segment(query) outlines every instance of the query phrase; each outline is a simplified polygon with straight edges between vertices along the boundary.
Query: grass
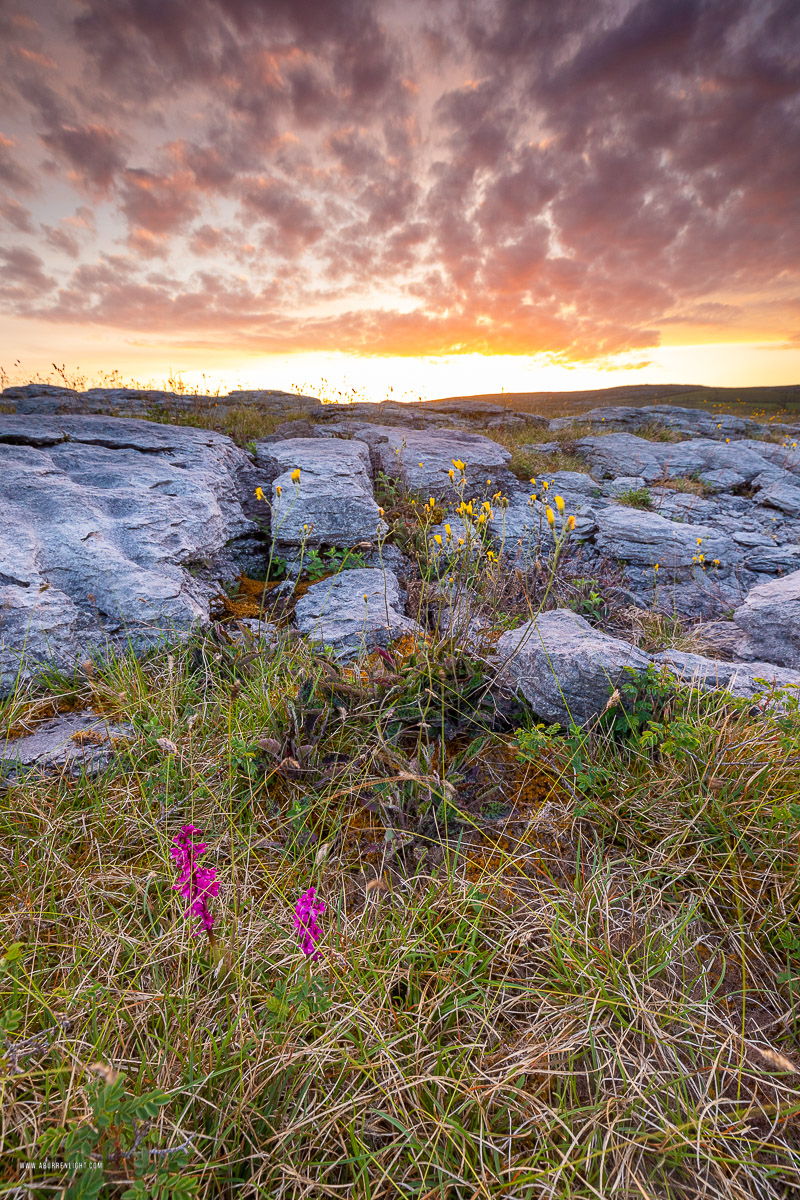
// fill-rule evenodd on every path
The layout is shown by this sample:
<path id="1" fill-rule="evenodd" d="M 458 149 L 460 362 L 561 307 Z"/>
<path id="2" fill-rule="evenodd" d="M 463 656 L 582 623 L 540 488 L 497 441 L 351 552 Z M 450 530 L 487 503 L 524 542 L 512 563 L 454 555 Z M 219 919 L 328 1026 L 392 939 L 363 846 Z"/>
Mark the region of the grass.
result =
<path id="1" fill-rule="evenodd" d="M 796 702 L 776 709 L 675 688 L 655 675 L 624 687 L 605 715 L 584 730 L 548 729 L 498 685 L 484 652 L 436 631 L 437 584 L 408 584 L 423 632 L 345 668 L 283 628 L 272 648 L 231 641 L 224 625 L 139 661 L 127 656 L 3 701 L 5 723 L 18 735 L 58 709 L 94 708 L 131 727 L 112 764 L 98 776 L 32 776 L 8 783 L 0 798 L 0 1021 L 6 1036 L 0 1066 L 3 1124 L 2 1194 L 56 1193 L 70 1182 L 68 1169 L 27 1170 L 26 1161 L 90 1157 L 99 1167 L 83 1174 L 105 1196 L 157 1196 L 503 1198 L 640 1196 L 787 1197 L 800 1189 L 800 1035 L 795 1008 L 800 979 L 798 820 L 800 729 Z M 578 555 L 565 551 L 554 576 L 546 560 L 523 569 L 489 559 L 470 582 L 475 612 L 505 629 L 539 607 L 566 603 L 645 646 L 681 643 L 681 623 L 614 610 L 614 576 L 584 577 Z M 213 904 L 217 945 L 192 934 L 173 886 L 171 841 L 185 822 L 201 828 L 221 889 Z M 310 885 L 326 904 L 319 961 L 304 960 L 293 925 L 293 904 Z M 419 525 L 416 507 L 398 493 L 392 511 Z"/>
<path id="2" fill-rule="evenodd" d="M 652 496 L 648 488 L 644 487 L 636 489 L 629 489 L 619 494 L 616 498 L 617 503 L 624 506 L 645 510 L 650 510 L 653 506 L 653 501 Z"/>

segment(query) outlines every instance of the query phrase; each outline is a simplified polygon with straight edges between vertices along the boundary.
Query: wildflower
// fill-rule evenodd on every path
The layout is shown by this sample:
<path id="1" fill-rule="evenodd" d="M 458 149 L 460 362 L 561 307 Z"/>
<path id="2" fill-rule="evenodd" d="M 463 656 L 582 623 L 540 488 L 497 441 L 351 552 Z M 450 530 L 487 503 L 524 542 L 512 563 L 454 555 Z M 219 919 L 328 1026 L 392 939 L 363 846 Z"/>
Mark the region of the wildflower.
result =
<path id="1" fill-rule="evenodd" d="M 697 539 L 697 544 L 698 546 L 701 545 L 702 541 L 702 537 L 698 536 Z"/>
<path id="2" fill-rule="evenodd" d="M 453 481 L 455 477 L 455 472 L 452 468 L 448 470 L 448 474 L 451 481 Z"/>
<path id="3" fill-rule="evenodd" d="M 565 503 L 564 499 L 560 495 L 556 495 L 555 498 L 556 507 L 560 513 L 563 513 L 565 507 Z"/>
<path id="4" fill-rule="evenodd" d="M 294 928 L 301 932 L 301 946 L 303 953 L 315 960 L 320 957 L 320 952 L 314 948 L 322 936 L 322 930 L 318 923 L 318 919 L 324 912 L 326 907 L 324 902 L 315 898 L 316 894 L 315 888 L 311 887 L 300 896 L 295 907 Z"/>
<path id="5" fill-rule="evenodd" d="M 720 564 L 720 559 L 716 558 L 712 560 L 714 565 L 718 567 Z"/>
<path id="6" fill-rule="evenodd" d="M 418 466 L 421 468 L 423 467 L 423 462 L 419 462 Z"/>
<path id="7" fill-rule="evenodd" d="M 654 572 L 657 573 L 659 569 L 659 564 L 657 563 L 655 564 L 654 565 Z"/>
<path id="8" fill-rule="evenodd" d="M 574 515 L 570 515 L 567 520 L 567 528 L 571 531 L 575 529 L 576 519 Z"/>
<path id="9" fill-rule="evenodd" d="M 444 528 L 448 541 L 452 535 L 451 527 L 449 524 L 445 524 Z"/>
<path id="10" fill-rule="evenodd" d="M 430 497 L 428 503 L 431 510 L 435 507 L 435 501 L 433 497 Z"/>
<path id="11" fill-rule="evenodd" d="M 436 534 L 435 536 L 434 534 L 434 540 L 437 545 L 441 546 L 442 544 L 442 537 L 440 534 Z"/>
<path id="12" fill-rule="evenodd" d="M 194 843 L 193 834 L 203 835 L 198 828 L 190 824 L 182 826 L 180 834 L 173 839 L 173 846 L 170 852 L 180 873 L 177 882 L 173 886 L 173 890 L 178 890 L 188 906 L 186 914 L 187 920 L 192 916 L 199 919 L 201 928 L 211 935 L 214 920 L 208 908 L 208 899 L 217 896 L 219 889 L 215 869 L 200 867 L 197 861 L 206 851 L 206 843 Z M 195 937 L 201 930 L 197 929 L 194 933 Z"/>
<path id="13" fill-rule="evenodd" d="M 552 508 L 548 505 L 546 508 L 546 517 L 549 525 L 553 527 L 555 523 L 555 515 Z"/>
<path id="14" fill-rule="evenodd" d="M 282 489 L 280 485 L 276 485 L 276 494 L 279 498 L 280 497 L 282 493 Z"/>
<path id="15" fill-rule="evenodd" d="M 545 491 L 549 489 L 549 484 L 547 481 L 543 481 L 542 486 Z"/>
<path id="16" fill-rule="evenodd" d="M 465 465 L 463 461 L 454 459 L 455 460 L 451 460 L 455 469 L 463 473 L 465 469 Z"/>
<path id="17" fill-rule="evenodd" d="M 537 499 L 537 495 L 536 493 L 532 493 L 530 497 L 530 502 L 532 503 L 536 501 Z"/>
<path id="18" fill-rule="evenodd" d="M 535 478 L 531 478 L 530 481 L 531 484 L 535 486 L 536 486 L 536 480 Z"/>
<path id="19" fill-rule="evenodd" d="M 363 594 L 363 599 L 365 603 L 365 606 L 368 602 L 368 596 L 365 592 L 365 594 Z"/>
<path id="20" fill-rule="evenodd" d="M 378 508 L 379 516 L 381 517 L 385 516 L 384 515 L 384 510 L 383 506 Z"/>
<path id="21" fill-rule="evenodd" d="M 255 495 L 256 499 L 260 501 L 264 501 L 265 497 L 261 486 L 258 486 L 255 490 Z"/>
<path id="22" fill-rule="evenodd" d="M 290 479 L 296 486 L 299 482 L 300 478 L 300 468 L 295 468 L 291 473 Z"/>

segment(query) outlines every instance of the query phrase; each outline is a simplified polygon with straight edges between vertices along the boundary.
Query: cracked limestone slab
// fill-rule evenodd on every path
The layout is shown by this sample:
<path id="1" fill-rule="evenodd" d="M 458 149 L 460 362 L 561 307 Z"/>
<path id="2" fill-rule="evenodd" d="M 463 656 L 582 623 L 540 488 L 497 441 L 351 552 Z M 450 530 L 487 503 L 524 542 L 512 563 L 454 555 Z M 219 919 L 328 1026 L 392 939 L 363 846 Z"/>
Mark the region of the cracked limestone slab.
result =
<path id="1" fill-rule="evenodd" d="M 133 727 L 127 724 L 112 722 L 92 710 L 62 714 L 40 724 L 28 735 L 8 740 L 0 745 L 0 773 L 7 779 L 14 779 L 29 771 L 60 771 L 72 777 L 84 771 L 88 774 L 95 774 L 105 767 L 115 754 L 117 744 L 127 742 L 133 735 Z"/>
<path id="2" fill-rule="evenodd" d="M 203 571 L 256 529 L 243 514 L 239 496 L 250 466 L 247 457 L 228 438 L 209 431 L 93 416 L 55 417 L 0 415 L 0 694 L 48 663 L 66 671 L 95 652 L 106 653 L 110 645 L 139 648 L 176 636 L 208 620 L 212 588 L 192 571 Z"/>

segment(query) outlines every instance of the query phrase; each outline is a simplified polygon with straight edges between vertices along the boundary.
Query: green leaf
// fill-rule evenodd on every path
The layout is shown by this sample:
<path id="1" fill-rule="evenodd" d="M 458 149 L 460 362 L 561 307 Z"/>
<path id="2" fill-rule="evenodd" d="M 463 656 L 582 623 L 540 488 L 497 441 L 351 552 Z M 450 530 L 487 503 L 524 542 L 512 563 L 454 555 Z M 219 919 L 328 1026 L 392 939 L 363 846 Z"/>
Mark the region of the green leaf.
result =
<path id="1" fill-rule="evenodd" d="M 0 1016 L 0 1032 L 9 1035 L 15 1033 L 21 1024 L 23 1015 L 21 1009 L 9 1008 L 4 1010 Z"/>
<path id="2" fill-rule="evenodd" d="M 96 1200 L 105 1187 L 104 1173 L 101 1168 L 85 1170 L 66 1191 L 64 1200 Z"/>
<path id="3" fill-rule="evenodd" d="M 0 971 L 4 971 L 21 958 L 24 948 L 24 942 L 15 942 L 10 944 L 0 959 Z"/>

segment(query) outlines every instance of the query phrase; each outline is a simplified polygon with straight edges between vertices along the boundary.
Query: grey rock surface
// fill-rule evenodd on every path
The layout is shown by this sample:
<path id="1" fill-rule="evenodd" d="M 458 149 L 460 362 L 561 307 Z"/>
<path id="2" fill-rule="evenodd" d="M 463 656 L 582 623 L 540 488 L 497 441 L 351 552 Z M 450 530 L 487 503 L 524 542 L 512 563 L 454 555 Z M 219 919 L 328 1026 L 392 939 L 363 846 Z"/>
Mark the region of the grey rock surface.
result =
<path id="1" fill-rule="evenodd" d="M 625 642 L 600 632 L 571 610 L 557 609 L 542 614 L 534 620 L 501 636 L 496 647 L 496 662 L 501 665 L 502 678 L 517 689 L 531 705 L 536 715 L 545 722 L 557 722 L 567 728 L 571 722 L 581 724 L 602 712 L 627 667 L 642 671 L 650 662 L 650 656 Z"/>
<path id="2" fill-rule="evenodd" d="M 403 614 L 404 599 L 396 576 L 391 570 L 355 569 L 346 571 L 311 586 L 295 606 L 295 619 L 298 630 L 312 641 L 331 647 L 336 657 L 342 659 L 351 658 L 364 651 L 368 652 L 375 646 L 385 646 L 392 640 L 406 633 L 417 634 L 422 632 L 416 621 Z"/>
<path id="3" fill-rule="evenodd" d="M 487 477 L 499 484 L 508 482 L 505 469 L 511 458 L 510 452 L 495 442 L 481 435 L 462 431 L 444 430 L 417 430 L 375 426 L 358 432 L 371 445 L 377 466 L 388 476 L 400 478 L 406 488 L 432 494 L 437 498 L 452 494 L 453 489 L 449 475 L 454 459 L 465 463 L 468 490 L 486 484 Z"/>
<path id="4" fill-rule="evenodd" d="M 134 735 L 130 725 L 113 722 L 90 710 L 65 714 L 41 723 L 31 734 L 0 743 L 0 772 L 6 779 L 19 777 L 28 771 L 59 771 L 71 776 L 82 773 L 95 774 L 108 765 L 116 751 L 115 743 L 126 742 Z"/>
<path id="5" fill-rule="evenodd" d="M 720 562 L 720 571 L 727 571 L 741 559 L 742 551 L 732 539 L 707 526 L 672 521 L 654 512 L 611 505 L 596 514 L 599 530 L 596 540 L 597 547 L 607 556 L 640 567 L 653 567 L 657 562 L 665 580 L 668 574 L 685 578 L 698 569 L 698 558 L 701 553 L 710 568 L 715 558 Z"/>
<path id="6" fill-rule="evenodd" d="M 800 668 L 800 569 L 788 575 L 756 586 L 748 594 L 743 604 L 734 612 L 733 620 L 746 635 L 746 641 L 740 650 L 745 656 L 793 668 Z"/>
<path id="7" fill-rule="evenodd" d="M 297 546 L 303 543 L 316 547 L 322 545 L 349 549 L 364 541 L 373 542 L 388 530 L 373 495 L 369 449 L 363 441 L 335 438 L 295 438 L 276 443 L 257 445 L 256 462 L 264 471 L 264 480 L 271 489 L 271 531 L 276 543 Z M 291 476 L 295 467 L 300 470 L 299 482 L 293 482 Z"/>
<path id="8" fill-rule="evenodd" d="M 110 644 L 141 648 L 207 621 L 212 588 L 201 576 L 222 559 L 232 571 L 236 545 L 256 529 L 243 514 L 239 496 L 249 477 L 248 458 L 225 437 L 209 431 L 93 416 L 48 417 L 0 415 L 0 691 L 5 691 L 47 662 L 68 670 L 95 651 L 105 652 Z"/>
<path id="9" fill-rule="evenodd" d="M 800 689 L 800 672 L 765 662 L 752 662 L 746 663 L 718 660 L 694 653 L 667 650 L 652 655 L 653 662 L 663 664 L 678 681 L 706 690 L 725 690 L 736 696 L 750 698 L 770 687 Z"/>
<path id="10" fill-rule="evenodd" d="M 764 488 L 757 497 L 758 504 L 777 509 L 791 517 L 800 516 L 800 486 L 784 481 L 777 481 Z"/>

